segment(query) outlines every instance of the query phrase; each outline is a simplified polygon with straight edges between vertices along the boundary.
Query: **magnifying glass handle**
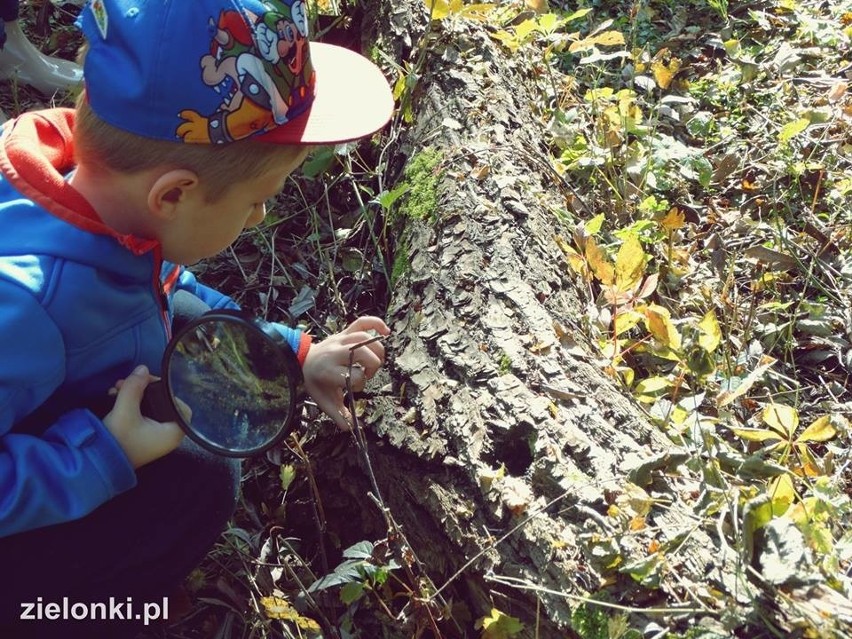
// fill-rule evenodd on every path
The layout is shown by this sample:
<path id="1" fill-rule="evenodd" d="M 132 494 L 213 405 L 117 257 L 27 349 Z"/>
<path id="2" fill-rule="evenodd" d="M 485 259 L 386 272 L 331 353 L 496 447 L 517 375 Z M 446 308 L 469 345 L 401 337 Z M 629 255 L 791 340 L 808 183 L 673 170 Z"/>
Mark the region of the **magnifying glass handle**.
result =
<path id="1" fill-rule="evenodd" d="M 141 412 L 145 416 L 160 422 L 177 421 L 176 411 L 170 398 L 165 383 L 161 380 L 151 383 L 146 387 L 141 404 Z"/>

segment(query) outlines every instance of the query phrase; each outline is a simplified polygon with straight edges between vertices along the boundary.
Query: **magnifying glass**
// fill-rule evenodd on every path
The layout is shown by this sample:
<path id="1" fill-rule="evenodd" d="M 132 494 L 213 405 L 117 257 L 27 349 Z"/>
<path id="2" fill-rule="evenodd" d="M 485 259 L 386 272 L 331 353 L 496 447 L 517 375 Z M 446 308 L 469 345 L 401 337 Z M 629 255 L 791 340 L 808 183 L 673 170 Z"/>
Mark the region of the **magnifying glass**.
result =
<path id="1" fill-rule="evenodd" d="M 170 341 L 163 356 L 161 380 L 148 384 L 142 403 L 142 413 L 158 421 L 176 421 L 191 439 L 210 451 L 229 457 L 247 457 L 267 450 L 287 436 L 295 426 L 298 413 L 298 385 L 301 380 L 301 369 L 295 355 L 286 340 L 267 322 L 230 310 L 209 311 L 186 325 Z"/>

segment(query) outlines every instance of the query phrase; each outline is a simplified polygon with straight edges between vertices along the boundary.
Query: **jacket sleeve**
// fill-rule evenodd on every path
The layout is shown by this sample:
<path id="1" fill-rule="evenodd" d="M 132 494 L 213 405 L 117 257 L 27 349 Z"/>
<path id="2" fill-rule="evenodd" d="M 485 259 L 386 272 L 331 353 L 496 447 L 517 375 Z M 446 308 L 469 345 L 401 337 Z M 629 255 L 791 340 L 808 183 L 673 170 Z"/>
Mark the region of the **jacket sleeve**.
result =
<path id="1" fill-rule="evenodd" d="M 100 420 L 87 410 L 75 410 L 65 414 L 39 437 L 12 432 L 14 424 L 42 404 L 62 382 L 65 375 L 64 343 L 56 325 L 30 292 L 15 284 L 0 281 L 0 537 L 82 517 L 113 497 L 135 485 L 136 475 L 124 452 Z"/>
<path id="2" fill-rule="evenodd" d="M 177 282 L 175 286 L 175 290 L 184 290 L 194 295 L 200 299 L 212 309 L 239 309 L 238 304 L 228 296 L 199 282 L 196 278 L 194 274 L 185 268 L 179 266 L 180 272 Z"/>
<path id="3" fill-rule="evenodd" d="M 212 309 L 239 309 L 238 305 L 229 297 L 212 288 L 200 283 L 189 270 L 182 268 L 174 290 L 184 290 L 194 295 L 203 301 Z M 291 327 L 275 322 L 271 322 L 274 328 L 288 344 L 296 355 L 300 364 L 303 364 L 312 341 L 310 335 L 300 329 Z"/>

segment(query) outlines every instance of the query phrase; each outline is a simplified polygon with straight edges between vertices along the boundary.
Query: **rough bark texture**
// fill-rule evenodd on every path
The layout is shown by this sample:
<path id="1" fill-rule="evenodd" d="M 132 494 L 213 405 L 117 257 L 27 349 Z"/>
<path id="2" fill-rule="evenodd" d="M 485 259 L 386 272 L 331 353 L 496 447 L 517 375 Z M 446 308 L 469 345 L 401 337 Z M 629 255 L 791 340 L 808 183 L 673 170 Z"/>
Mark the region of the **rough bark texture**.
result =
<path id="1" fill-rule="evenodd" d="M 406 129 L 391 166 L 427 147 L 440 153 L 435 215 L 415 220 L 403 199 L 400 213 L 407 218 L 397 252 L 407 254 L 407 265 L 396 282 L 387 319 L 393 330 L 388 368 L 395 393 L 372 402 L 365 418 L 373 435 L 369 452 L 385 502 L 438 587 L 473 557 L 480 555 L 443 594 L 466 602 L 474 618 L 486 615 L 493 606 L 526 622 L 525 636 L 564 637 L 576 596 L 601 590 L 603 576 L 615 574 L 604 542 L 625 530 L 606 510 L 623 491 L 632 470 L 669 450 L 671 446 L 604 371 L 583 341 L 584 304 L 553 236 L 561 230 L 554 210 L 565 205 L 566 190 L 548 168 L 542 120 L 530 107 L 542 99 L 532 78 L 537 61 L 504 54 L 481 26 L 448 21 L 432 27 L 425 68 L 415 91 L 412 122 Z M 679 494 L 664 493 L 665 506 L 651 508 L 645 532 L 619 539 L 623 556 L 645 557 L 647 540 L 673 541 L 660 587 L 640 604 L 647 606 L 679 598 L 676 572 L 720 582 L 724 559 L 691 517 Z M 400 60 L 411 55 L 428 23 L 421 4 L 383 2 L 371 8 L 382 47 Z M 493 581 L 498 574 L 568 596 L 507 587 Z M 650 491 L 655 472 L 631 477 Z M 662 455 L 654 467 L 677 466 Z M 502 464 L 506 476 L 494 477 Z"/>

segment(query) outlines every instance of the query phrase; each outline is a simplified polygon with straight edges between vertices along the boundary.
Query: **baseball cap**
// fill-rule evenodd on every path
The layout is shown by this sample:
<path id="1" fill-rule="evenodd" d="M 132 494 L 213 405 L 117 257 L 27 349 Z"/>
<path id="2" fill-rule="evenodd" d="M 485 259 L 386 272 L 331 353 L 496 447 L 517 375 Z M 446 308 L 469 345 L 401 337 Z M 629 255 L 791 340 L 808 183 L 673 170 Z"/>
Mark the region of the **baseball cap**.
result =
<path id="1" fill-rule="evenodd" d="M 330 144 L 354 140 L 378 131 L 389 121 L 393 110 L 393 97 L 382 71 L 364 56 L 343 47 L 309 41 L 306 0 L 89 0 L 77 21 L 89 44 L 84 64 L 84 78 L 89 106 L 100 119 L 118 128 L 148 138 L 190 143 L 222 144 L 251 137 L 260 141 L 285 144 Z"/>

